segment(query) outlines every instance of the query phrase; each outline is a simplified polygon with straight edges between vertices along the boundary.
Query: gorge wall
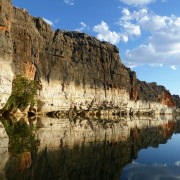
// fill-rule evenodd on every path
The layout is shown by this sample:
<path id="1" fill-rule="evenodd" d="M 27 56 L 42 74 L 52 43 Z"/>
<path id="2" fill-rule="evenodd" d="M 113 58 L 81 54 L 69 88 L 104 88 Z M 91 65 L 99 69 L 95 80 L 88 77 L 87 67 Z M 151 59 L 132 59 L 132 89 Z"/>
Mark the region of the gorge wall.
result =
<path id="1" fill-rule="evenodd" d="M 103 108 L 119 108 L 131 112 L 145 111 L 148 112 L 152 111 L 158 113 L 171 113 L 172 109 L 175 105 L 170 93 L 163 86 L 159 86 L 155 83 L 148 83 L 140 81 L 136 78 L 136 73 L 123 65 L 119 56 L 119 52 L 118 48 L 106 42 L 101 42 L 95 38 L 83 33 L 75 32 L 63 32 L 59 29 L 54 32 L 49 24 L 45 23 L 42 18 L 37 18 L 33 17 L 24 9 L 20 9 L 12 6 L 11 0 L 1 0 L 0 5 L 0 82 L 0 109 L 4 106 L 8 98 L 11 93 L 12 79 L 18 75 L 22 75 L 37 81 L 39 86 L 38 98 L 41 101 L 39 111 L 43 112 L 47 112 L 60 110 L 67 111 L 71 109 L 78 111 Z"/>
<path id="2" fill-rule="evenodd" d="M 13 74 L 11 65 L 13 57 L 12 58 L 13 53 L 13 49 L 11 35 L 10 37 L 11 22 L 12 6 L 11 1 L 1 0 L 0 3 L 0 108 L 2 108 L 7 101 L 7 98 L 8 100 L 10 94 L 11 94 Z"/>

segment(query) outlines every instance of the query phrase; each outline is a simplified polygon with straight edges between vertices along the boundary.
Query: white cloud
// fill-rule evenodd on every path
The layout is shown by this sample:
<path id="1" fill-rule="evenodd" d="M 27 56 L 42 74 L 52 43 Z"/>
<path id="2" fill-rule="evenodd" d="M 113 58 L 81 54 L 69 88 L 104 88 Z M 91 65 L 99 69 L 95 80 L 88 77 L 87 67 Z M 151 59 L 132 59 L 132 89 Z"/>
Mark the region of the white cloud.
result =
<path id="1" fill-rule="evenodd" d="M 60 19 L 59 18 L 54 20 L 54 22 L 43 17 L 42 19 L 47 23 L 52 26 L 53 26 L 59 22 L 60 21 L 62 20 Z"/>
<path id="2" fill-rule="evenodd" d="M 135 6 L 142 6 L 147 5 L 151 3 L 155 2 L 155 0 L 118 0 L 120 1 L 127 5 L 132 6 L 130 5 Z"/>
<path id="3" fill-rule="evenodd" d="M 62 20 L 58 18 L 59 19 L 57 19 L 53 22 L 58 23 Z"/>
<path id="4" fill-rule="evenodd" d="M 139 24 L 137 22 L 140 18 L 145 17 L 147 13 L 147 9 L 143 9 L 145 8 L 138 10 L 140 11 L 134 11 L 132 14 L 127 8 L 123 8 L 122 11 L 122 17 L 115 23 L 118 25 L 119 25 L 121 30 L 123 30 L 123 35 L 124 33 L 127 37 L 131 37 L 140 36 L 141 34 L 141 28 Z"/>
<path id="5" fill-rule="evenodd" d="M 126 8 L 123 8 L 122 12 L 125 16 L 129 16 L 130 15 L 130 11 Z"/>
<path id="6" fill-rule="evenodd" d="M 129 179 L 129 180 L 133 179 L 150 180 L 154 180 L 169 179 L 173 180 L 178 179 L 180 179 L 180 177 L 179 166 L 177 168 L 177 165 L 157 164 L 149 165 L 138 163 L 134 163 L 129 165 L 124 168 L 124 179 Z M 177 164 L 179 165 L 179 163 Z"/>
<path id="7" fill-rule="evenodd" d="M 83 22 L 79 23 L 81 24 L 81 27 L 74 30 L 77 31 L 81 32 L 85 29 L 89 29 L 89 27 Z"/>
<path id="8" fill-rule="evenodd" d="M 140 35 L 140 32 L 147 32 L 150 34 L 146 40 L 146 44 L 142 44 L 134 49 L 126 51 L 126 56 L 124 62 L 127 66 L 133 67 L 146 64 L 159 66 L 164 64 L 169 65 L 174 71 L 179 64 L 180 66 L 180 30 L 179 32 L 180 24 L 180 18 L 173 15 L 168 17 L 169 16 L 160 16 L 151 12 L 146 9 L 140 9 L 142 10 L 127 13 L 125 10 L 122 11 L 123 15 L 119 21 L 120 26 L 125 28 L 127 34 L 136 36 Z M 127 24 L 131 24 L 132 21 L 134 24 L 133 29 L 128 29 L 124 27 Z"/>
<path id="9" fill-rule="evenodd" d="M 123 26 L 125 30 L 126 33 L 130 35 L 140 36 L 141 34 L 140 26 L 138 25 L 133 24 L 130 22 L 124 22 Z"/>
<path id="10" fill-rule="evenodd" d="M 171 67 L 170 65 L 171 69 L 176 70 L 176 69 L 175 65 L 171 65 Z"/>
<path id="11" fill-rule="evenodd" d="M 164 55 L 162 54 L 157 53 L 152 44 L 147 44 L 149 45 L 141 45 L 138 47 L 132 50 L 127 50 L 126 53 L 126 57 L 125 61 L 124 61 L 126 65 L 132 68 L 133 67 L 139 66 L 141 65 L 148 64 L 154 66 L 154 65 L 161 66 L 167 61 L 166 57 L 162 56 Z"/>
<path id="12" fill-rule="evenodd" d="M 122 39 L 124 42 L 128 42 L 128 36 L 124 35 L 122 35 Z"/>
<path id="13" fill-rule="evenodd" d="M 143 28 L 149 30 L 151 32 L 157 31 L 165 27 L 167 23 L 166 21 L 170 20 L 169 19 L 169 18 L 165 16 L 151 15 L 153 16 L 149 15 L 151 16 L 145 16 L 142 18 L 141 18 L 139 23 L 141 24 Z"/>
<path id="14" fill-rule="evenodd" d="M 107 41 L 113 44 L 117 44 L 122 41 L 127 42 L 130 40 L 134 40 L 134 38 L 139 38 L 142 34 L 146 34 L 146 37 L 143 37 L 143 44 L 138 45 L 136 48 L 132 49 L 126 50 L 125 57 L 123 61 L 126 65 L 132 68 L 133 67 L 139 66 L 147 64 L 153 66 L 158 66 L 163 67 L 163 65 L 168 65 L 171 69 L 175 70 L 180 64 L 180 18 L 173 15 L 169 16 L 161 16 L 150 11 L 146 8 L 142 8 L 137 11 L 131 11 L 127 8 L 122 8 L 122 15 L 116 23 L 119 27 L 119 31 L 111 31 L 107 23 L 103 21 L 98 25 L 94 26 L 93 30 L 97 33 L 97 37 L 98 39 Z"/>
<path id="15" fill-rule="evenodd" d="M 175 20 L 174 24 L 175 22 L 175 25 L 180 27 L 180 17 L 179 17 Z"/>
<path id="16" fill-rule="evenodd" d="M 64 2 L 68 5 L 72 5 L 70 6 L 74 5 L 74 0 L 64 0 Z"/>
<path id="17" fill-rule="evenodd" d="M 178 162 L 175 162 L 175 165 L 180 167 L 180 161 L 176 161 Z"/>
<path id="18" fill-rule="evenodd" d="M 53 22 L 43 17 L 43 20 L 50 25 L 53 26 L 55 24 Z"/>
<path id="19" fill-rule="evenodd" d="M 131 13 L 127 8 L 123 8 L 122 11 L 123 16 L 120 18 L 120 23 L 121 21 L 136 20 L 136 21 L 143 17 L 147 15 L 148 11 L 146 8 L 143 8 L 138 11 L 135 11 Z"/>
<path id="20" fill-rule="evenodd" d="M 106 22 L 102 21 L 101 24 L 94 26 L 93 30 L 97 33 L 97 38 L 100 40 L 104 40 L 109 42 L 113 44 L 117 44 L 121 41 L 126 42 L 124 43 L 128 42 L 129 38 L 130 35 L 130 37 L 135 36 L 140 36 L 141 34 L 141 30 L 139 25 L 132 24 L 131 22 L 127 21 L 120 21 L 115 24 L 117 24 L 122 27 L 120 28 L 123 29 L 123 32 L 119 32 L 111 31 L 110 32 L 109 27 Z M 126 9 L 124 9 L 124 14 L 125 12 L 128 16 L 128 10 Z"/>
<path id="21" fill-rule="evenodd" d="M 141 28 L 139 24 L 135 24 L 131 21 L 136 21 L 143 17 L 147 14 L 147 10 L 145 9 L 144 8 L 137 12 L 138 11 L 134 11 L 133 13 L 130 12 L 128 8 L 123 8 L 122 11 L 122 15 L 123 15 L 115 24 L 120 26 L 119 31 L 120 32 L 111 31 L 110 32 L 109 27 L 106 22 L 102 21 L 101 24 L 94 26 L 93 30 L 98 33 L 97 37 L 98 39 L 107 41 L 112 43 L 113 44 L 117 44 L 121 41 L 125 42 L 126 43 L 128 42 L 129 38 L 134 39 L 134 37 L 139 37 L 141 34 Z"/>
<path id="22" fill-rule="evenodd" d="M 125 41 L 128 39 L 125 37 L 123 38 L 120 33 L 118 33 L 114 31 L 110 31 L 109 28 L 109 27 L 106 22 L 102 21 L 101 24 L 94 26 L 93 31 L 97 32 L 98 33 L 97 38 L 102 41 L 102 40 L 107 41 L 113 44 L 116 44 L 120 42 L 121 38 Z"/>

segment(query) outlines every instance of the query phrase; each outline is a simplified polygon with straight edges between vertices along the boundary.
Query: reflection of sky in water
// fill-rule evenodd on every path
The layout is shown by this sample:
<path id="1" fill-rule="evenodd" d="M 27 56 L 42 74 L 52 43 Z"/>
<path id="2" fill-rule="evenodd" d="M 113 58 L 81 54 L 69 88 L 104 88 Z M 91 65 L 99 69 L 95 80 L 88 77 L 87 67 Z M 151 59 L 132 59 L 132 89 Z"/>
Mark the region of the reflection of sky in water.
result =
<path id="1" fill-rule="evenodd" d="M 160 144 L 158 148 L 153 148 L 151 147 L 147 149 L 142 149 L 138 154 L 138 159 L 135 161 L 137 162 L 145 164 L 152 164 L 156 163 L 161 164 L 172 164 L 178 160 L 180 161 L 180 134 L 174 134 L 171 139 L 169 139 L 167 144 Z"/>
<path id="2" fill-rule="evenodd" d="M 132 180 L 171 180 L 180 179 L 180 134 L 174 134 L 170 140 L 168 140 L 167 144 L 160 144 L 158 148 L 153 148 L 151 147 L 147 149 L 142 149 L 138 154 L 138 159 L 134 161 L 133 162 L 132 164 L 128 165 L 124 168 L 124 170 L 120 179 L 123 180 L 123 179 Z"/>

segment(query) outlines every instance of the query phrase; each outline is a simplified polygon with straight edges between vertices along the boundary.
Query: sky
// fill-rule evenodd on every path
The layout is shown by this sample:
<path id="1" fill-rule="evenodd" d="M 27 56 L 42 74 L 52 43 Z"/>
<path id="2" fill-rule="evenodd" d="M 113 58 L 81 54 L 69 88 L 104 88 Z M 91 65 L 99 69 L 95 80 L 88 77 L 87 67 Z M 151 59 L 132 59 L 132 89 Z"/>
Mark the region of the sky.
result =
<path id="1" fill-rule="evenodd" d="M 150 82 L 157 82 L 157 84 L 165 86 L 171 93 L 180 95 L 180 13 L 179 9 L 180 5 L 180 0 L 37 0 L 12 0 L 14 6 L 21 8 L 25 8 L 32 16 L 41 17 L 52 26 L 53 30 L 59 29 L 73 31 L 78 31 L 86 33 L 103 41 L 107 41 L 115 45 L 119 48 L 119 54 L 123 63 L 134 71 L 135 71 L 139 80 Z"/>

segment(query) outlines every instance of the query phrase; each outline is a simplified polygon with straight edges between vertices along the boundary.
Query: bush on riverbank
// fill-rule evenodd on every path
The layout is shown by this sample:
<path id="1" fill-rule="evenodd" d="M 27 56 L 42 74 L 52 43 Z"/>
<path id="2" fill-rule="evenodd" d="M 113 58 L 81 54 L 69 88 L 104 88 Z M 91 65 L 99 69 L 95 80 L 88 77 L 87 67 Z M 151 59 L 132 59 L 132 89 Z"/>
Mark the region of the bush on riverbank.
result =
<path id="1" fill-rule="evenodd" d="M 34 80 L 30 80 L 20 75 L 16 77 L 17 78 L 13 80 L 12 87 L 12 93 L 7 102 L 4 108 L 5 111 L 20 109 L 24 109 L 25 108 L 29 105 L 37 105 L 37 101 L 35 97 L 37 94 L 37 85 L 35 81 Z"/>

